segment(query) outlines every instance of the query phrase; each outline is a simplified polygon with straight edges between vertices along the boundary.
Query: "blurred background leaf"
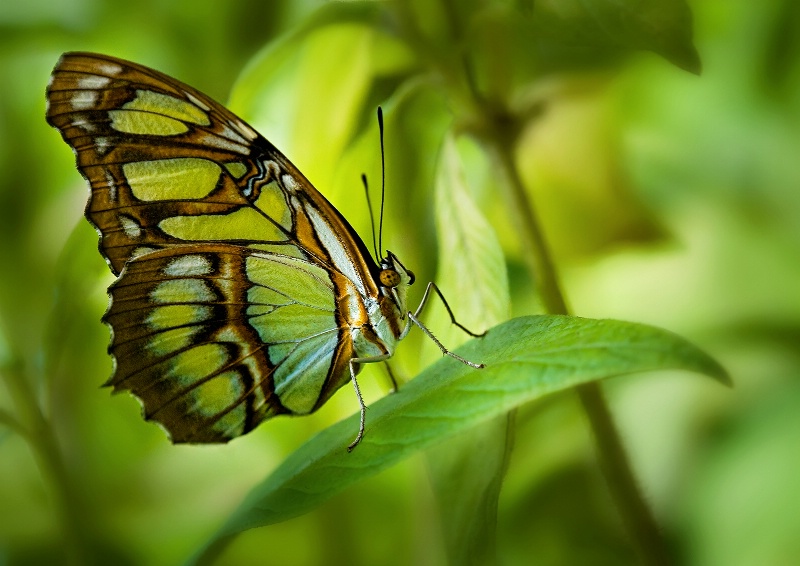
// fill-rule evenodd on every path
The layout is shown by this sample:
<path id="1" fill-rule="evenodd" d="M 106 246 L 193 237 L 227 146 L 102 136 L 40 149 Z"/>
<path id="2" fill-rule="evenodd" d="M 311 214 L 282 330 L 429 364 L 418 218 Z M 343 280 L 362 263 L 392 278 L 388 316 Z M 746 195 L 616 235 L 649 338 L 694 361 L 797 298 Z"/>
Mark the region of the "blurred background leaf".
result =
<path id="1" fill-rule="evenodd" d="M 110 276 L 96 249 L 96 235 L 81 217 L 87 193 L 70 151 L 44 121 L 44 89 L 53 65 L 64 50 L 93 50 L 134 60 L 167 72 L 230 105 L 286 153 L 367 238 L 369 220 L 358 175 L 366 171 L 374 192 L 381 174 L 374 107 L 384 105 L 387 131 L 387 216 L 383 241 L 425 282 L 456 262 L 438 234 L 435 189 L 443 139 L 454 135 L 471 199 L 494 232 L 504 255 L 512 314 L 527 314 L 539 310 L 496 173 L 479 140 L 482 132 L 470 90 L 506 120 L 527 190 L 535 201 L 569 301 L 578 315 L 642 321 L 678 332 L 711 351 L 735 377 L 733 392 L 678 375 L 611 381 L 605 387 L 643 488 L 680 562 L 691 564 L 782 564 L 798 553 L 800 496 L 796 481 L 800 314 L 800 171 L 795 164 L 800 147 L 800 21 L 794 1 L 697 0 L 542 2 L 507 0 L 371 2 L 145 0 L 134 5 L 100 1 L 0 3 L 0 242 L 0 411 L 49 441 L 59 472 L 9 422 L 0 418 L 0 564 L 60 563 L 75 542 L 64 522 L 69 516 L 83 531 L 84 563 L 175 564 L 186 558 L 223 522 L 249 491 L 309 436 L 357 410 L 350 390 L 337 395 L 320 412 L 304 419 L 278 419 L 227 446 L 171 447 L 160 430 L 141 421 L 136 401 L 99 389 L 110 373 L 107 330 L 100 322 Z M 619 564 L 635 560 L 599 472 L 581 411 L 571 395 L 559 394 L 518 410 L 516 436 L 499 502 L 497 551 L 503 564 Z M 436 497 L 422 458 L 412 458 L 350 488 L 302 518 L 249 532 L 235 541 L 222 558 L 236 564 L 443 564 L 448 560 Z M 392 365 L 406 379 L 424 366 L 420 333 L 411 333 Z M 383 396 L 389 387 L 380 367 L 365 369 L 361 383 L 368 403 Z M 446 294 L 456 314 L 470 324 L 475 297 L 457 289 Z M 437 336 L 450 332 L 440 308 L 424 316 Z M 33 406 L 20 408 L 14 383 L 29 391 Z"/>
<path id="2" fill-rule="evenodd" d="M 473 201 L 462 163 L 479 157 L 478 149 L 465 138 L 464 151 L 460 152 L 454 139 L 447 135 L 440 151 L 435 190 L 437 239 L 441 250 L 448 251 L 439 255 L 436 283 L 458 308 L 457 320 L 474 332 L 480 332 L 507 319 L 510 311 L 510 301 L 505 263 L 502 249 L 492 228 Z M 457 435 L 427 452 L 426 457 L 432 487 L 435 493 L 444 542 L 449 562 L 455 564 L 493 564 L 496 556 L 495 539 L 498 499 L 513 444 L 514 422 L 516 411 L 512 410 Z M 451 348 L 468 338 L 467 334 L 453 324 L 437 337 Z M 438 318 L 444 318 L 443 305 L 433 295 L 426 316 L 436 316 L 434 309 L 439 309 Z M 427 340 L 425 348 L 437 355 L 435 344 Z M 482 358 L 476 360 L 484 364 L 489 361 Z"/>

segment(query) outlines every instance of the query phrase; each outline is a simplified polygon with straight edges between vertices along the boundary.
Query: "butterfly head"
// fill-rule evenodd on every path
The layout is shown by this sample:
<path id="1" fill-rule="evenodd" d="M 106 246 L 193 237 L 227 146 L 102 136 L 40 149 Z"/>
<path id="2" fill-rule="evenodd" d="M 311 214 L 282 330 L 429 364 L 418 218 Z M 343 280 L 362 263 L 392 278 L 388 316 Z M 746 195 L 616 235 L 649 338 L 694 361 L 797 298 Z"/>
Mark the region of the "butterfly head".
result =
<path id="1" fill-rule="evenodd" d="M 405 267 L 393 253 L 387 250 L 387 254 L 386 258 L 382 259 L 380 263 L 381 270 L 379 274 L 379 279 L 381 286 L 390 289 L 396 288 L 399 286 L 408 286 L 413 284 L 415 280 L 415 276 L 413 272 Z"/>
<path id="2" fill-rule="evenodd" d="M 415 279 L 414 273 L 406 268 L 394 254 L 387 250 L 386 255 L 380 262 L 380 271 L 378 277 L 378 281 L 380 285 L 382 294 L 390 298 L 396 306 L 399 312 L 404 313 L 406 309 L 406 304 L 407 288 L 414 283 Z"/>

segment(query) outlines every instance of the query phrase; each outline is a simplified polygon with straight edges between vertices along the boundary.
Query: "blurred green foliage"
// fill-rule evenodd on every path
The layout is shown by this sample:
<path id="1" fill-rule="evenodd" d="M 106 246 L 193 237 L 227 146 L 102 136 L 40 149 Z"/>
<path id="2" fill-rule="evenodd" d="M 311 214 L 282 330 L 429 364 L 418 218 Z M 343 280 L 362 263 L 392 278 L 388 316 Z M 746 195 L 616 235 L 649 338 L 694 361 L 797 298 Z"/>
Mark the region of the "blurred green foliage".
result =
<path id="1" fill-rule="evenodd" d="M 793 0 L 740 0 L 583 1 L 292 2 L 148 0 L 134 4 L 83 0 L 58 3 L 35 1 L 0 6 L 0 358 L 0 564 L 63 563 L 70 555 L 101 564 L 176 564 L 205 542 L 250 490 L 311 435 L 356 410 L 351 392 L 339 393 L 319 413 L 303 419 L 276 419 L 246 437 L 220 447 L 171 446 L 158 428 L 141 422 L 136 400 L 99 389 L 110 371 L 107 330 L 99 322 L 111 276 L 96 250 L 96 234 L 81 217 L 87 190 L 63 141 L 44 123 L 44 90 L 51 69 L 63 50 L 92 50 L 130 59 L 163 70 L 225 102 L 283 150 L 366 237 L 370 226 L 357 175 L 366 170 L 374 188 L 381 172 L 373 109 L 382 103 L 387 117 L 387 221 L 383 239 L 423 281 L 437 278 L 463 323 L 479 327 L 542 308 L 525 270 L 526 257 L 498 184 L 504 183 L 481 141 L 485 128 L 469 90 L 501 119 L 556 261 L 567 298 L 577 315 L 642 321 L 673 330 L 701 344 L 723 362 L 737 383 L 733 392 L 678 374 L 610 381 L 605 386 L 644 491 L 677 556 L 684 564 L 789 564 L 800 552 L 800 485 L 795 479 L 800 441 L 800 174 L 796 161 L 800 149 L 800 20 Z M 560 394 L 519 410 L 514 425 L 515 444 L 499 500 L 497 554 L 503 564 L 620 564 L 635 558 L 597 466 L 584 416 L 572 395 Z M 421 458 L 412 458 L 350 488 L 303 517 L 243 534 L 225 551 L 221 564 L 443 564 L 447 553 L 435 491 L 443 478 Z M 459 214 L 485 216 L 505 257 L 509 295 L 495 276 L 476 286 L 458 271 L 458 255 L 433 202 L 447 203 L 439 175 L 443 140 L 449 138 L 463 171 L 463 190 L 476 203 Z M 414 332 L 399 349 L 396 369 L 410 377 L 438 355 Z M 369 403 L 387 391 L 380 368 L 368 368 L 360 382 Z M 442 309 L 425 314 L 435 332 L 452 341 Z M 474 299 L 489 285 L 495 303 Z"/>

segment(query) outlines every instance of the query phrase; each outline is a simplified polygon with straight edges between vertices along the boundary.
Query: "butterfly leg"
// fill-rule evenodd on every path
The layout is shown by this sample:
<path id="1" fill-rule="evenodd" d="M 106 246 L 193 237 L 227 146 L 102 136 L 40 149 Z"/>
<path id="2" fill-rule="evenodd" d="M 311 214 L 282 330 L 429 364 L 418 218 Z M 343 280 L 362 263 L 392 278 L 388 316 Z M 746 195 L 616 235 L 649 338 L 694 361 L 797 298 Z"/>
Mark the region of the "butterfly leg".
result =
<path id="1" fill-rule="evenodd" d="M 475 333 L 471 331 L 457 321 L 449 305 L 444 296 L 438 287 L 434 282 L 429 282 L 422 299 L 413 316 L 412 321 L 413 319 L 419 326 L 418 317 L 426 305 L 432 289 L 439 297 L 447 311 L 452 323 L 458 327 L 463 331 L 473 337 L 483 337 L 487 332 Z M 426 332 L 429 336 L 433 337 L 430 333 Z"/>
<path id="2" fill-rule="evenodd" d="M 474 363 L 448 350 L 435 336 L 416 316 L 414 313 L 409 312 L 408 315 L 411 321 L 419 327 L 439 348 L 443 354 L 451 357 L 459 361 L 464 364 L 476 369 L 480 369 L 486 366 L 482 363 Z"/>
<path id="3" fill-rule="evenodd" d="M 433 282 L 429 282 L 419 306 L 414 313 L 408 312 L 409 321 L 416 325 L 437 345 L 444 355 L 447 355 L 471 367 L 478 369 L 485 367 L 484 363 L 478 364 L 470 361 L 449 351 L 418 318 L 419 315 L 426 305 L 430 296 L 431 290 L 435 291 L 444 305 L 451 319 L 451 322 L 468 334 L 474 337 L 482 337 L 485 333 L 478 334 L 474 333 L 456 321 L 451 309 L 443 295 L 437 286 Z M 409 325 L 406 329 L 404 333 L 408 331 Z"/>
<path id="4" fill-rule="evenodd" d="M 361 441 L 364 435 L 366 414 L 366 408 L 357 380 L 354 367 L 354 360 L 351 360 L 349 365 L 352 381 L 360 407 L 360 421 L 358 434 L 355 439 L 347 448 L 348 452 L 351 452 Z"/>
<path id="5" fill-rule="evenodd" d="M 350 452 L 360 443 L 364 436 L 365 429 L 366 411 L 367 408 L 360 391 L 356 376 L 356 365 L 363 363 L 368 363 L 384 361 L 391 357 L 388 355 L 379 355 L 379 356 L 356 358 L 351 359 L 349 363 L 351 378 L 360 407 L 360 418 L 359 431 L 354 441 L 346 449 Z"/>
<path id="6" fill-rule="evenodd" d="M 394 374 L 388 361 L 383 363 L 387 373 L 392 385 L 392 393 L 396 393 L 398 390 L 398 384 Z"/>

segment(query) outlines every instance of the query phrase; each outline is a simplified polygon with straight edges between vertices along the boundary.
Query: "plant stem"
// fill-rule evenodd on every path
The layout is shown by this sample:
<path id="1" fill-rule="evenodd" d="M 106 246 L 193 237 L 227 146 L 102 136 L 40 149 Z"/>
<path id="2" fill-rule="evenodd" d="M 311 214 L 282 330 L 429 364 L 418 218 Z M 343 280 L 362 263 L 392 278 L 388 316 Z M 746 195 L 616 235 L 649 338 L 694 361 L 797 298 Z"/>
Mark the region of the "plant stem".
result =
<path id="1" fill-rule="evenodd" d="M 91 554 L 88 531 L 81 513 L 82 505 L 66 466 L 52 426 L 45 416 L 22 366 L 20 362 L 13 362 L 6 365 L 2 372 L 19 418 L 12 421 L 28 443 L 45 482 L 51 486 L 54 504 L 64 538 L 66 564 L 87 564 Z"/>
<path id="2" fill-rule="evenodd" d="M 29 437 L 28 432 L 25 428 L 10 412 L 0 409 L 0 424 L 5 426 L 22 437 L 26 439 Z"/>
<path id="3" fill-rule="evenodd" d="M 644 564 L 658 566 L 669 564 L 669 554 L 664 540 L 653 516 L 645 501 L 632 471 L 624 448 L 599 384 L 592 383 L 578 386 L 577 391 L 589 420 L 597 447 L 598 460 L 623 520 Z M 523 185 L 513 155 L 512 145 L 506 136 L 495 135 L 486 140 L 491 156 L 505 178 L 510 202 L 509 209 L 520 238 L 522 249 L 532 280 L 537 282 L 544 307 L 549 314 L 569 314 L 559 283 L 556 269 L 536 215 L 534 206 Z"/>
<path id="4" fill-rule="evenodd" d="M 546 311 L 551 314 L 569 314 L 557 277 L 557 273 L 548 248 L 538 222 L 534 207 L 525 190 L 512 155 L 511 147 L 497 140 L 493 140 L 490 147 L 492 157 L 503 173 L 511 202 L 509 208 L 515 221 L 515 226 L 519 232 L 522 251 L 532 280 L 538 283 L 540 296 Z"/>

